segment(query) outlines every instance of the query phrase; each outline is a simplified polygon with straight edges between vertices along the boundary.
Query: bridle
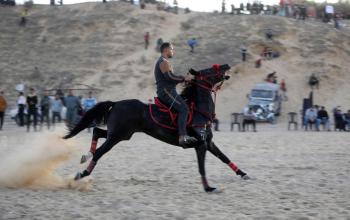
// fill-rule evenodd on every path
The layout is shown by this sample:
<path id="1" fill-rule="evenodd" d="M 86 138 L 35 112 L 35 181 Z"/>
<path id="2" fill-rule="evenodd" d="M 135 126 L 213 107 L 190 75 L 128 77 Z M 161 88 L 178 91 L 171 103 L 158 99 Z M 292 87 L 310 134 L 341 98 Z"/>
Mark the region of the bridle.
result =
<path id="1" fill-rule="evenodd" d="M 216 64 L 215 64 L 211 67 L 214 69 L 215 73 L 206 75 L 204 76 L 200 75 L 196 75 L 193 81 L 189 82 L 195 85 L 213 93 L 214 93 L 216 100 L 216 94 L 218 90 L 220 90 L 225 80 L 225 71 L 221 71 L 220 69 L 220 65 Z M 217 83 L 214 84 L 207 79 L 214 76 L 222 79 L 218 85 L 216 86 L 215 86 Z"/>
<path id="2" fill-rule="evenodd" d="M 216 105 L 217 91 L 218 91 L 222 88 L 221 87 L 226 79 L 225 76 L 225 72 L 227 71 L 221 71 L 220 69 L 220 65 L 216 64 L 215 64 L 211 67 L 214 69 L 215 73 L 206 75 L 205 76 L 199 75 L 195 75 L 195 78 L 190 83 L 195 85 L 208 91 L 214 94 L 214 106 Z M 216 83 L 214 84 L 207 79 L 213 76 L 219 78 L 221 78 L 220 84 Z M 214 112 L 214 116 L 215 118 L 215 114 Z"/>

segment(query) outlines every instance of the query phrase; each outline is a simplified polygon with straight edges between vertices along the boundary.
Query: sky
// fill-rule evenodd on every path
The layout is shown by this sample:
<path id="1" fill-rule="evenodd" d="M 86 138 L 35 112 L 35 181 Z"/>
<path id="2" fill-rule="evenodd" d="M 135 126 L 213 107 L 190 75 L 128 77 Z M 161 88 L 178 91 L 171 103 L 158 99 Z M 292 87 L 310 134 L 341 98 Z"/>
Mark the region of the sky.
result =
<path id="1" fill-rule="evenodd" d="M 179 7 L 184 8 L 188 7 L 189 8 L 194 11 L 200 11 L 211 12 L 215 10 L 221 11 L 221 8 L 222 0 L 178 0 Z M 229 5 L 234 4 L 236 8 L 237 7 L 242 3 L 246 4 L 248 1 L 252 3 L 255 0 L 226 0 L 226 10 L 229 11 L 231 10 L 231 6 Z M 63 0 L 64 5 L 65 4 L 72 4 L 84 2 L 95 2 L 98 0 Z M 279 0 L 261 0 L 261 3 L 271 5 L 280 3 L 279 2 Z M 49 4 L 50 0 L 32 0 L 37 4 Z M 160 1 L 164 1 L 167 3 L 172 4 L 174 0 L 162 0 Z M 16 0 L 16 2 L 22 4 L 24 0 Z M 327 0 L 327 2 L 337 2 L 337 0 Z M 326 0 L 314 0 L 317 2 L 323 2 Z M 135 0 L 135 3 L 139 1 Z M 56 0 L 57 3 L 58 0 Z M 102 0 L 99 1 L 102 2 Z"/>

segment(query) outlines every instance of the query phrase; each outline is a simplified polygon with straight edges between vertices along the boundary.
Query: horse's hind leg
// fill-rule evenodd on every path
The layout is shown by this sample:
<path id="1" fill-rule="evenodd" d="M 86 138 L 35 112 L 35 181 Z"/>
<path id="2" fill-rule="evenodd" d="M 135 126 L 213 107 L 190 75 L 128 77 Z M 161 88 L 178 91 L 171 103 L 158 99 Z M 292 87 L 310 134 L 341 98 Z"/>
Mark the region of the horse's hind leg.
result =
<path id="1" fill-rule="evenodd" d="M 107 138 L 107 139 L 96 151 L 92 159 L 86 169 L 82 172 L 77 173 L 77 174 L 74 179 L 77 180 L 78 180 L 86 176 L 90 175 L 96 165 L 98 160 L 106 153 L 115 145 L 122 140 L 120 140 L 113 138 Z"/>
<path id="2" fill-rule="evenodd" d="M 212 153 L 212 154 L 218 158 L 224 163 L 228 165 L 233 171 L 243 179 L 249 179 L 249 177 L 247 174 L 237 167 L 237 165 L 229 160 L 227 156 L 223 154 L 215 144 L 214 142 L 211 142 L 208 147 L 208 151 Z"/>
<path id="3" fill-rule="evenodd" d="M 94 127 L 93 132 L 91 144 L 89 152 L 86 154 L 82 155 L 80 163 L 84 163 L 91 158 L 92 158 L 96 151 L 96 149 L 99 137 L 100 138 L 107 138 L 107 131 L 96 127 Z"/>

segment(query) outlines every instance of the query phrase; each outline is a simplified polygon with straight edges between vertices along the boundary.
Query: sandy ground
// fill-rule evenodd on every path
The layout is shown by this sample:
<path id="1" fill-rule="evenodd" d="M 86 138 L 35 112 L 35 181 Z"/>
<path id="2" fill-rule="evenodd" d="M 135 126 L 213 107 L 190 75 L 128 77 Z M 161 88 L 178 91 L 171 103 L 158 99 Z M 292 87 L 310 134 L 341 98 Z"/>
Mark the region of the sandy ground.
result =
<path id="1" fill-rule="evenodd" d="M 350 172 L 349 133 L 335 132 L 319 132 L 287 131 L 283 124 L 271 126 L 259 125 L 257 133 L 228 132 L 228 125 L 222 125 L 223 131 L 214 133 L 214 139 L 224 153 L 253 178 L 247 181 L 241 180 L 223 163 L 211 155 L 207 155 L 207 174 L 211 184 L 224 190 L 219 194 L 207 194 L 202 191 L 195 155 L 192 149 L 185 150 L 164 144 L 143 134 L 135 134 L 131 141 L 120 143 L 100 160 L 92 176 L 78 183 L 72 181 L 73 173 L 85 167 L 79 164 L 80 154 L 88 150 L 90 135 L 85 131 L 72 140 L 64 141 L 59 138 L 63 133 L 62 129 L 40 133 L 27 133 L 21 129 L 11 126 L 0 132 L 0 154 L 2 159 L 0 163 L 0 193 L 1 197 L 0 210 L 0 219 L 300 219 L 350 219 Z"/>

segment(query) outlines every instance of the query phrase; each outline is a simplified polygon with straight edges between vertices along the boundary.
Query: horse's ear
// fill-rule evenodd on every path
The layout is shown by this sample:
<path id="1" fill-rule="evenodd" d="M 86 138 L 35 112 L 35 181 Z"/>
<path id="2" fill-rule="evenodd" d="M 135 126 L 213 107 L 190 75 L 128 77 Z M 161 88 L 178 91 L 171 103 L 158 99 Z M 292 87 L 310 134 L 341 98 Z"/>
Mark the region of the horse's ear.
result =
<path id="1" fill-rule="evenodd" d="M 199 72 L 191 68 L 190 70 L 189 68 L 189 72 L 191 75 L 198 76 L 200 73 Z"/>

